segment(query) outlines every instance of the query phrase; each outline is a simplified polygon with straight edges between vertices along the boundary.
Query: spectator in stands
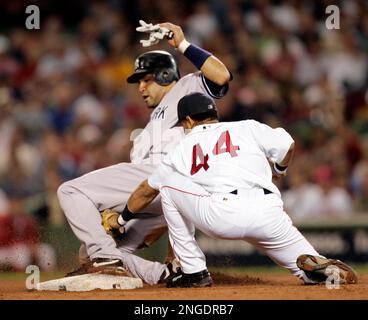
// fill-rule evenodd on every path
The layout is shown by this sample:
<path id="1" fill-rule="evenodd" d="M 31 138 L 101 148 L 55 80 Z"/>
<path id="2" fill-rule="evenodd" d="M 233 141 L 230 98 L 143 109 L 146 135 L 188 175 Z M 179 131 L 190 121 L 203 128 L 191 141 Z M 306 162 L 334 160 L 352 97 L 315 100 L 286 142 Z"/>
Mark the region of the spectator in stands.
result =
<path id="1" fill-rule="evenodd" d="M 330 217 L 344 218 L 351 216 L 353 211 L 353 203 L 352 198 L 346 189 L 346 184 L 342 181 L 340 176 L 340 180 L 339 182 L 335 172 L 332 171 L 331 167 L 327 166 L 320 166 L 315 169 L 314 175 L 314 179 L 320 191 L 319 201 L 316 203 L 317 209 L 321 216 Z"/>
<path id="2" fill-rule="evenodd" d="M 355 166 L 352 172 L 351 179 L 351 185 L 353 193 L 355 197 L 355 207 L 356 211 L 361 212 L 368 212 L 368 157 L 366 156 L 360 160 Z M 368 147 L 366 150 L 368 156 Z"/>
<path id="3" fill-rule="evenodd" d="M 318 207 L 321 197 L 321 191 L 318 186 L 309 180 L 308 172 L 299 167 L 300 168 L 290 168 L 290 172 L 288 176 L 289 189 L 282 193 L 286 213 L 287 212 L 295 221 L 309 221 L 314 218 L 318 219 L 320 216 L 320 212 Z"/>
<path id="4" fill-rule="evenodd" d="M 0 265 L 3 269 L 15 271 L 24 272 L 27 266 L 33 264 L 38 266 L 43 271 L 50 271 L 55 269 L 56 265 L 56 256 L 53 248 L 49 245 L 40 242 L 40 234 L 35 220 L 24 212 L 23 205 L 23 198 L 13 194 L 9 199 L 9 204 L 7 212 L 0 216 Z"/>
<path id="5" fill-rule="evenodd" d="M 284 193 L 283 197 L 286 211 L 296 220 L 303 221 L 309 221 L 313 219 L 348 218 L 353 214 L 354 206 L 353 199 L 346 189 L 346 184 L 343 178 L 335 176 L 330 166 L 318 166 L 311 174 L 310 178 L 307 172 L 300 167 L 289 175 L 290 186 L 289 190 Z"/>

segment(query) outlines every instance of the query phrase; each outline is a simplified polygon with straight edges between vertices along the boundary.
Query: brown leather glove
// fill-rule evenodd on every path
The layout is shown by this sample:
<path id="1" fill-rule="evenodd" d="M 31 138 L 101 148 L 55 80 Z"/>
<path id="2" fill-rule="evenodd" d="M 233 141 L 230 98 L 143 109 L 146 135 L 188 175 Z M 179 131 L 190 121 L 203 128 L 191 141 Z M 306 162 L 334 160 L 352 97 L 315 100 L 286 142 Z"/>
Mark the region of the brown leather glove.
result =
<path id="1" fill-rule="evenodd" d="M 110 209 L 107 209 L 102 212 L 102 218 L 101 223 L 107 234 L 111 235 L 114 239 L 121 237 L 121 236 L 124 232 L 124 228 L 119 225 L 117 221 L 118 218 L 120 214 Z"/>

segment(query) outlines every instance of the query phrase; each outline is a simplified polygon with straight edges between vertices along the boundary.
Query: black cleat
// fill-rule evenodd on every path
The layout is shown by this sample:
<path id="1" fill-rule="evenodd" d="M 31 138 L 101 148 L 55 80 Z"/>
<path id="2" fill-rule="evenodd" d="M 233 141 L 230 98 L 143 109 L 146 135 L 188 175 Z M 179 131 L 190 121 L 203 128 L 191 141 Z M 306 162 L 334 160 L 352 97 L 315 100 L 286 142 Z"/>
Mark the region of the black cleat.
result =
<path id="1" fill-rule="evenodd" d="M 167 264 L 166 268 L 162 274 L 159 280 L 158 284 L 166 283 L 170 282 L 175 278 L 182 275 L 182 271 L 179 263 L 175 258 L 173 261 Z"/>
<path id="2" fill-rule="evenodd" d="M 187 274 L 183 273 L 182 274 L 175 277 L 173 277 L 171 281 L 167 282 L 167 287 L 169 288 L 173 288 L 178 287 L 176 288 L 193 287 L 208 287 L 212 285 L 213 283 L 211 276 L 207 269 L 204 270 L 196 273 L 191 274 Z"/>
<path id="3" fill-rule="evenodd" d="M 126 276 L 130 276 L 124 266 L 121 260 L 117 259 L 103 258 L 96 258 L 82 265 L 76 269 L 66 274 L 66 277 L 68 277 L 86 274 L 95 273 L 99 273 L 117 275 Z"/>

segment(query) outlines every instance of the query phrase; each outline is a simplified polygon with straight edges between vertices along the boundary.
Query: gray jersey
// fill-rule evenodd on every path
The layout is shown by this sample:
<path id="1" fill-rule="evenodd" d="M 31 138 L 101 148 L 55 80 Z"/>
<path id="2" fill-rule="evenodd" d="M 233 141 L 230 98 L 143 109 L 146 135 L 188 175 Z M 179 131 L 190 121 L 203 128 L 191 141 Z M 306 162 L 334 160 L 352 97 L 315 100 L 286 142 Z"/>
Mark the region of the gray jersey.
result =
<path id="1" fill-rule="evenodd" d="M 203 77 L 202 72 L 195 72 L 187 75 L 180 79 L 175 85 L 164 97 L 157 107 L 152 111 L 150 120 L 144 129 L 139 132 L 135 131 L 136 136 L 133 142 L 133 147 L 131 153 L 131 159 L 132 163 L 150 164 L 157 165 L 161 162 L 163 156 L 167 154 L 184 136 L 184 131 L 182 127 L 175 125 L 178 123 L 177 110 L 178 101 L 184 96 L 193 92 L 202 92 L 214 98 L 220 98 L 226 93 L 228 86 L 226 85 L 221 87 L 216 85 Z"/>

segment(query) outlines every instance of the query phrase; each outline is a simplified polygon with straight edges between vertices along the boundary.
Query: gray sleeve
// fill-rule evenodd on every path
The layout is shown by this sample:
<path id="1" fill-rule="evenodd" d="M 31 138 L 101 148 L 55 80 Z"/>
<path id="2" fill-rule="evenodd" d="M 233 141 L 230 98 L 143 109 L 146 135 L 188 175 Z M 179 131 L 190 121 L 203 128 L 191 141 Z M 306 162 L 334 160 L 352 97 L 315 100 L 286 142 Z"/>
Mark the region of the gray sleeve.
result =
<path id="1" fill-rule="evenodd" d="M 229 84 L 227 82 L 226 84 L 221 86 L 204 77 L 204 76 L 201 72 L 201 79 L 203 83 L 204 87 L 206 91 L 212 98 L 219 99 L 226 95 L 227 92 L 229 88 Z"/>
<path id="2" fill-rule="evenodd" d="M 180 79 L 181 83 L 181 87 L 183 91 L 188 93 L 193 92 L 202 92 L 212 97 L 213 98 L 218 99 L 222 97 L 227 93 L 229 87 L 228 83 L 223 86 L 220 86 L 211 81 L 207 79 L 203 76 L 202 72 L 198 71 L 197 72 L 189 74 Z"/>

